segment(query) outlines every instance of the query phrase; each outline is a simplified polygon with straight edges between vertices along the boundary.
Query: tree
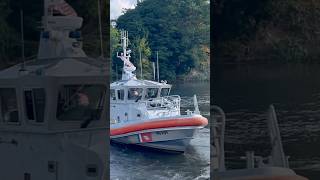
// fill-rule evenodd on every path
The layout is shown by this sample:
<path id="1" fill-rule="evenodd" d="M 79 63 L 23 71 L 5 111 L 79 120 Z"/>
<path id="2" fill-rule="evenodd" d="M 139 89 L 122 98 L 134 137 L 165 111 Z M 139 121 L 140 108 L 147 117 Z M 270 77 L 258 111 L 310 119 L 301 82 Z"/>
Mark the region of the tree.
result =
<path id="1" fill-rule="evenodd" d="M 123 63 L 118 60 L 116 56 L 117 54 L 117 52 L 121 52 L 120 39 L 120 33 L 117 29 L 110 26 L 110 51 L 111 67 L 111 71 L 112 79 L 114 80 L 118 80 L 117 76 L 118 77 L 121 71 L 120 67 L 122 67 Z"/>
<path id="2" fill-rule="evenodd" d="M 1 63 L 0 67 L 3 66 L 7 66 L 9 63 L 10 56 L 14 55 L 13 54 L 13 49 L 16 48 L 17 44 L 17 40 L 15 31 L 10 27 L 8 22 L 7 19 L 11 12 L 12 12 L 10 6 L 10 1 L 8 0 L 4 0 L 0 2 L 0 63 Z"/>
<path id="3" fill-rule="evenodd" d="M 160 78 L 172 80 L 178 76 L 185 75 L 193 69 L 197 69 L 200 61 L 208 62 L 207 59 L 199 59 L 205 56 L 195 56 L 190 52 L 195 50 L 200 54 L 205 54 L 202 47 L 205 46 L 209 47 L 210 37 L 210 3 L 206 0 L 187 0 L 183 1 L 177 0 L 146 0 L 137 4 L 136 8 L 134 9 L 127 10 L 125 14 L 119 17 L 117 21 L 117 25 L 118 29 L 124 29 L 129 31 L 129 36 L 130 40 L 137 39 L 147 38 L 153 55 L 155 51 L 159 51 L 160 74 Z"/>

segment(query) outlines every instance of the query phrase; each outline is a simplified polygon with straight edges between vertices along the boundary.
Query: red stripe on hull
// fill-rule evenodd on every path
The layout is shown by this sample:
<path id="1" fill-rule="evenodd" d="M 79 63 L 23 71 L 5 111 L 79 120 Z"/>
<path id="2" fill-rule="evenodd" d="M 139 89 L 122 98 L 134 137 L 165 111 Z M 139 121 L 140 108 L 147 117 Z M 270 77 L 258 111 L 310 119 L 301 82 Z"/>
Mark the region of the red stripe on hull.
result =
<path id="1" fill-rule="evenodd" d="M 164 128 L 176 127 L 193 126 L 205 126 L 208 124 L 208 120 L 205 118 L 201 116 L 196 116 L 198 117 L 183 118 L 179 118 L 167 120 L 162 120 L 146 122 L 138 124 L 129 125 L 125 127 L 111 129 L 110 131 L 110 135 L 112 136 L 124 134 L 133 132 L 138 131 L 151 129 Z"/>

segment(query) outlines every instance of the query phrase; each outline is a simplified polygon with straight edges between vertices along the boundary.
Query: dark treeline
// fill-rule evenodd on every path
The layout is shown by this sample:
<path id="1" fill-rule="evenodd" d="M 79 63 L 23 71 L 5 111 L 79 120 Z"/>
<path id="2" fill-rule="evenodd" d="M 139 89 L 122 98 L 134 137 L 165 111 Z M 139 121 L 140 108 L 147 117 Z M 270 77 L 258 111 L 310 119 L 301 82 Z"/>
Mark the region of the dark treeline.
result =
<path id="1" fill-rule="evenodd" d="M 25 45 L 26 57 L 34 57 L 37 53 L 39 38 L 41 27 L 41 18 L 43 14 L 43 0 L 1 0 L 0 3 L 0 67 L 4 67 L 21 62 L 21 43 L 20 10 L 23 10 L 24 16 L 24 27 Z M 72 0 L 66 0 L 76 11 L 78 15 L 84 18 L 83 28 L 82 29 L 84 45 L 84 49 L 88 55 L 95 56 L 100 55 L 100 50 L 98 22 L 97 0 L 88 0 L 84 1 Z M 103 27 L 104 37 L 107 38 L 109 28 L 107 7 L 109 7 L 109 1 L 101 0 Z M 107 42 L 105 45 L 105 51 L 109 51 Z"/>
<path id="2" fill-rule="evenodd" d="M 214 31 L 213 35 L 214 41 L 213 43 L 214 47 L 213 54 L 215 62 L 249 63 L 264 62 L 302 62 L 306 63 L 313 62 L 319 62 L 320 52 L 320 1 L 314 0 L 258 0 L 217 0 L 213 3 L 214 7 L 213 14 L 214 12 L 213 27 Z"/>
<path id="3" fill-rule="evenodd" d="M 159 53 L 160 79 L 173 80 L 179 78 L 186 80 L 195 79 L 208 79 L 209 75 L 209 64 L 210 24 L 210 3 L 206 0 L 145 0 L 139 2 L 135 9 L 127 10 L 124 15 L 120 16 L 117 21 L 117 25 L 116 29 L 111 27 L 111 48 L 113 59 L 113 72 L 118 70 L 118 74 L 121 74 L 122 62 L 115 58 L 116 51 L 119 51 L 118 41 L 119 43 L 119 29 L 126 29 L 129 33 L 130 47 L 133 51 L 132 56 L 132 61 L 137 67 L 137 74 L 139 78 L 140 70 L 139 59 L 141 50 L 143 65 L 143 78 L 152 79 L 152 66 L 150 60 L 155 59 L 157 50 Z M 116 73 L 113 73 L 114 77 Z"/>

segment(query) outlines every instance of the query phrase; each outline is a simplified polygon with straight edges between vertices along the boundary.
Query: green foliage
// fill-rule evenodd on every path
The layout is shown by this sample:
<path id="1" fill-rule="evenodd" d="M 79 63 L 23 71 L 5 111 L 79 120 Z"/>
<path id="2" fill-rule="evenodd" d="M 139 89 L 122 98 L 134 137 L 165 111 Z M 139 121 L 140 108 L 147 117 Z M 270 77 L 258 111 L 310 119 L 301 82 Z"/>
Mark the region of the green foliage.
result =
<path id="1" fill-rule="evenodd" d="M 82 26 L 83 40 L 84 44 L 83 45 L 84 50 L 87 54 L 87 55 L 95 57 L 101 55 L 100 44 L 99 24 L 98 13 L 98 0 L 87 0 L 83 1 L 75 0 L 67 0 L 70 4 L 75 10 L 79 16 L 84 18 L 83 28 Z M 109 1 L 100 0 L 101 15 L 102 19 L 102 23 L 103 41 L 106 42 L 108 41 L 109 33 L 109 12 L 107 12 L 109 8 Z M 110 44 L 106 43 L 103 48 L 104 48 L 104 54 L 109 54 L 109 45 Z"/>
<path id="2" fill-rule="evenodd" d="M 135 38 L 132 43 L 132 47 L 133 51 L 132 55 L 132 59 L 135 59 L 135 63 L 137 66 L 137 74 L 139 78 L 146 79 L 151 79 L 153 76 L 153 71 L 151 62 L 147 59 L 149 59 L 151 55 L 151 50 L 148 43 L 146 38 L 144 37 L 142 38 Z M 141 56 L 142 70 L 143 74 L 141 78 L 141 72 L 140 57 Z"/>
<path id="3" fill-rule="evenodd" d="M 110 26 L 110 55 L 112 60 L 111 63 L 111 71 L 112 79 L 114 80 L 119 79 L 120 76 L 121 78 L 121 71 L 122 73 L 120 66 L 121 68 L 123 64 L 121 60 L 118 60 L 117 56 L 117 52 L 119 52 L 121 51 L 120 40 L 120 33 L 117 29 Z"/>
<path id="4" fill-rule="evenodd" d="M 197 69 L 200 62 L 208 62 L 208 56 L 203 50 L 203 46 L 209 47 L 210 33 L 210 4 L 205 0 L 187 0 L 183 1 L 177 0 L 147 0 L 139 2 L 135 9 L 127 10 L 125 14 L 119 17 L 117 21 L 117 28 L 129 31 L 129 37 L 133 43 L 133 47 L 137 47 L 138 42 L 148 42 L 151 54 L 147 54 L 143 53 L 147 70 L 146 72 L 152 71 L 151 63 L 147 64 L 146 59 L 155 55 L 155 51 L 159 51 L 160 74 L 160 78 L 172 80 L 181 75 L 187 75 L 193 68 Z M 137 49 L 134 49 L 133 60 L 137 66 L 139 56 L 137 56 Z M 146 46 L 144 49 L 148 49 Z M 194 55 L 196 52 L 197 56 Z"/>
<path id="5" fill-rule="evenodd" d="M 13 40 L 12 42 L 13 37 L 9 35 L 12 33 L 13 33 L 6 20 L 9 14 L 10 14 L 9 1 L 10 0 L 5 0 L 0 2 L 0 63 L 3 64 L 7 64 L 8 56 L 11 48 L 14 47 Z"/>
<path id="6" fill-rule="evenodd" d="M 250 63 L 270 61 L 275 62 L 317 62 L 320 54 L 319 47 L 320 35 L 319 31 L 320 23 L 319 14 L 320 16 L 320 1 L 290 0 L 264 0 L 260 1 L 250 0 L 220 0 L 215 3 L 214 35 L 214 43 L 215 48 L 214 59 L 221 62 L 246 62 Z"/>
<path id="7" fill-rule="evenodd" d="M 21 62 L 21 39 L 20 10 L 23 10 L 24 16 L 25 51 L 26 57 L 33 57 L 37 54 L 41 25 L 41 18 L 43 14 L 43 0 L 1 0 L 0 3 L 0 67 L 6 66 Z M 99 30 L 98 25 L 98 21 L 97 0 L 88 0 L 84 1 L 70 0 L 66 0 L 76 11 L 78 15 L 84 18 L 84 22 L 82 30 L 83 31 L 84 49 L 89 56 L 100 56 Z M 109 34 L 108 28 L 109 24 L 108 21 L 109 19 L 107 10 L 109 5 L 109 2 L 101 0 L 103 35 L 105 43 Z M 109 53 L 109 44 L 104 45 L 105 53 L 103 54 Z"/>
<path id="8" fill-rule="evenodd" d="M 116 52 L 115 50 L 120 47 L 120 33 L 117 29 L 110 26 L 110 50 L 112 53 L 110 54 L 114 54 Z"/>

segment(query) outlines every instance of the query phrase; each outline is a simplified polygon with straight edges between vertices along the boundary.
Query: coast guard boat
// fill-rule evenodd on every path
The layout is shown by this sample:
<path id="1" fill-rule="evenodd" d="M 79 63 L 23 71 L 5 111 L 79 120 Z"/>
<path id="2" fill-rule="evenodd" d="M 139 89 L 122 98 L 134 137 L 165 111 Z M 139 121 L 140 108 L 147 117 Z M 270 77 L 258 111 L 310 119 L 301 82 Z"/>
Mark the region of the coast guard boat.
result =
<path id="1" fill-rule="evenodd" d="M 68 4 L 61 0 L 44 0 L 44 15 L 42 19 L 42 28 L 37 58 L 25 62 L 0 71 L 0 179 L 5 180 L 99 180 L 108 178 L 107 163 L 108 152 L 107 147 L 108 133 L 106 83 L 108 79 L 107 65 L 104 60 L 89 58 L 82 49 L 81 35 L 79 31 L 83 21 Z M 58 7 L 63 7 L 69 11 L 60 12 Z"/>
<path id="2" fill-rule="evenodd" d="M 124 62 L 123 69 L 122 80 L 111 83 L 110 88 L 110 137 L 111 141 L 119 143 L 146 147 L 163 151 L 176 152 L 184 152 L 190 141 L 193 137 L 196 131 L 204 127 L 208 124 L 208 120 L 204 117 L 200 115 L 199 109 L 197 103 L 196 96 L 194 96 L 194 101 L 195 111 L 188 111 L 184 116 L 180 112 L 180 104 L 181 98 L 177 95 L 170 95 L 171 86 L 164 81 L 158 82 L 147 80 L 138 80 L 133 72 L 137 69 L 130 61 L 130 54 L 131 50 L 127 49 L 128 43 L 128 31 L 121 31 L 121 42 L 123 51 L 118 57 Z"/>

